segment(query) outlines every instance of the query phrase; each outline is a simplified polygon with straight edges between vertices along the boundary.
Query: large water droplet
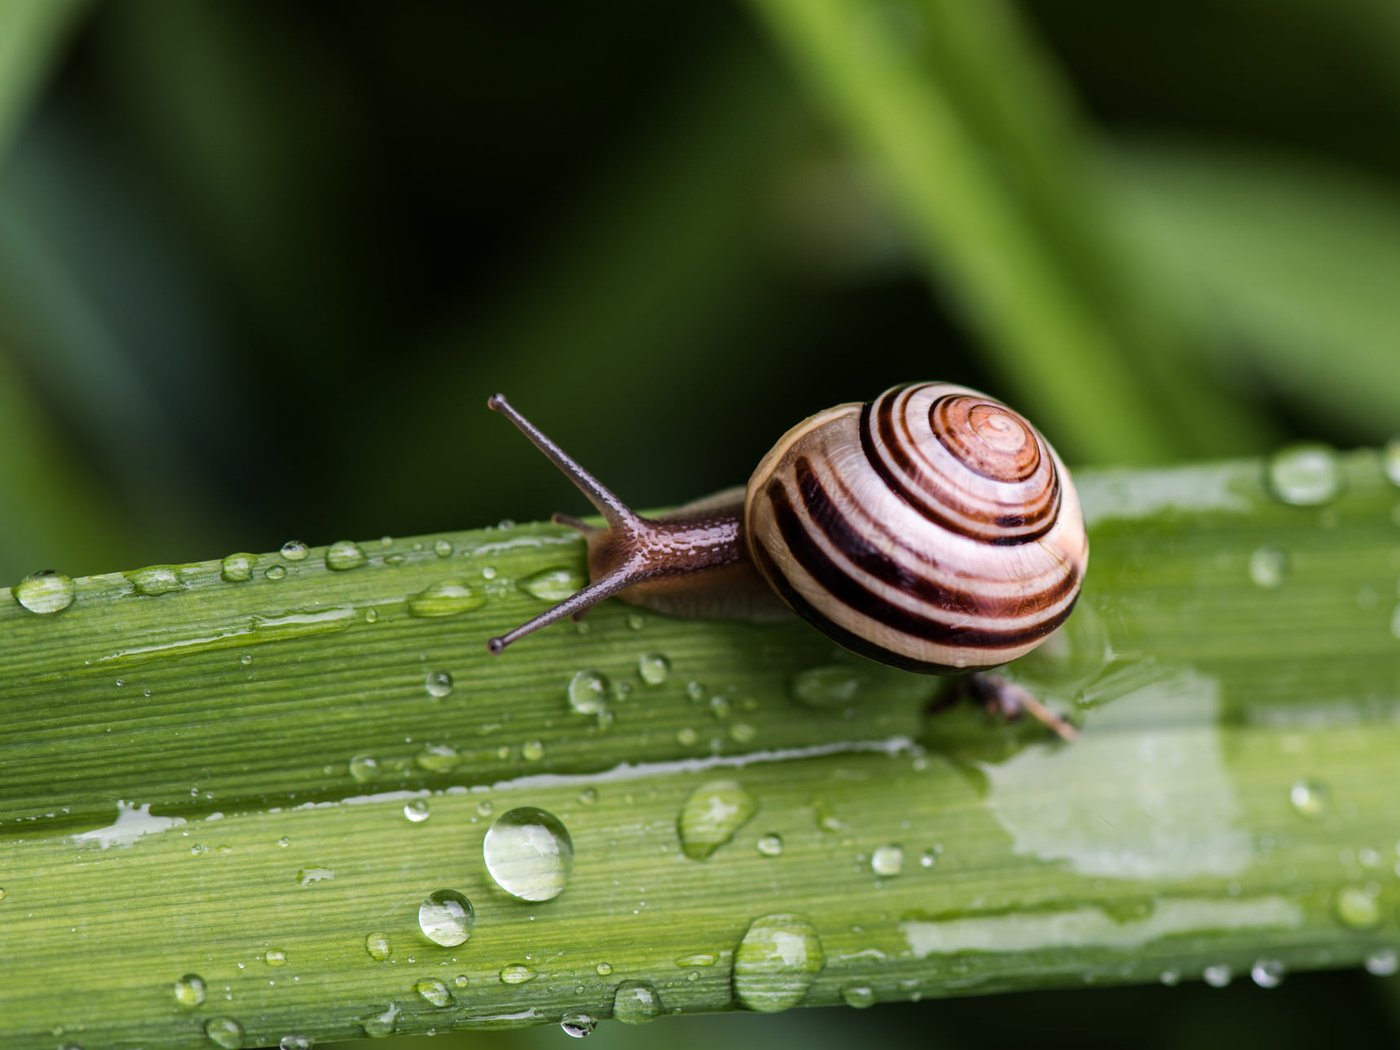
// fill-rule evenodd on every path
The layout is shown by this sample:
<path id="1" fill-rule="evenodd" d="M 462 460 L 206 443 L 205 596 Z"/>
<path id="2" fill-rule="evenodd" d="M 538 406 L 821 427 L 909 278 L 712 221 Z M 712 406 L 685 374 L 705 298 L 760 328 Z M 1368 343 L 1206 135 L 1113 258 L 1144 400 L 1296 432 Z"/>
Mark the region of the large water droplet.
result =
<path id="1" fill-rule="evenodd" d="M 227 582 L 246 582 L 252 578 L 255 555 L 247 553 L 235 553 L 227 556 L 223 559 L 221 567 L 221 578 Z"/>
<path id="2" fill-rule="evenodd" d="M 1279 547 L 1263 546 L 1252 551 L 1249 561 L 1249 574 L 1252 581 L 1258 586 L 1268 589 L 1277 589 L 1284 583 L 1289 571 L 1289 559 L 1287 553 Z"/>
<path id="3" fill-rule="evenodd" d="M 1289 798 L 1291 806 L 1300 815 L 1312 818 L 1319 817 L 1327 811 L 1329 804 L 1329 792 L 1325 785 L 1316 781 L 1303 779 L 1297 781 L 1290 787 Z"/>
<path id="4" fill-rule="evenodd" d="M 452 947 L 465 942 L 470 936 L 474 921 L 474 910 L 469 900 L 456 890 L 438 890 L 429 895 L 420 906 L 418 916 L 420 929 L 429 940 L 444 947 Z"/>
<path id="5" fill-rule="evenodd" d="M 877 875 L 883 877 L 891 877 L 899 875 L 903 871 L 904 855 L 903 849 L 899 845 L 890 844 L 878 846 L 871 854 L 871 869 Z"/>
<path id="6" fill-rule="evenodd" d="M 205 1001 L 206 993 L 206 983 L 199 974 L 190 973 L 184 975 L 174 982 L 174 997 L 181 1006 L 194 1007 L 201 1005 Z"/>
<path id="7" fill-rule="evenodd" d="M 1259 959 L 1251 969 L 1251 978 L 1259 988 L 1272 989 L 1278 987 L 1282 982 L 1286 974 L 1285 964 L 1281 960 L 1273 959 Z"/>
<path id="8" fill-rule="evenodd" d="M 358 1022 L 365 1036 L 369 1038 L 383 1038 L 393 1034 L 400 1009 L 397 1004 L 391 1003 L 383 1012 L 360 1018 Z"/>
<path id="9" fill-rule="evenodd" d="M 832 665 L 811 668 L 801 671 L 794 677 L 791 687 L 792 698 L 807 706 L 817 708 L 827 708 L 843 706 L 856 700 L 866 681 L 866 675 L 861 669 L 842 665 Z"/>
<path id="10" fill-rule="evenodd" d="M 172 566 L 153 566 L 125 573 L 125 577 L 139 595 L 155 597 L 184 590 L 185 586 Z"/>
<path id="11" fill-rule="evenodd" d="M 554 899 L 565 889 L 572 869 L 574 852 L 571 838 L 565 826 L 552 813 L 533 807 L 520 807 L 506 812 L 494 822 L 484 838 L 483 853 L 487 870 L 497 885 L 507 893 L 521 900 L 540 902 Z"/>
<path id="12" fill-rule="evenodd" d="M 428 694 L 435 698 L 445 698 L 452 694 L 454 683 L 452 675 L 444 670 L 429 672 L 426 677 L 425 684 Z"/>
<path id="13" fill-rule="evenodd" d="M 1377 926 L 1382 918 L 1378 887 L 1369 884 L 1364 886 L 1348 886 L 1339 890 L 1334 901 L 1334 911 L 1337 918 L 1343 925 L 1355 929 L 1365 929 Z"/>
<path id="14" fill-rule="evenodd" d="M 627 981 L 618 985 L 614 993 L 613 1015 L 616 1020 L 628 1024 L 642 1024 L 650 1021 L 660 1014 L 662 1007 L 660 996 L 651 984 L 641 981 Z"/>
<path id="15" fill-rule="evenodd" d="M 425 618 L 455 616 L 480 608 L 486 601 L 485 596 L 478 593 L 464 583 L 453 581 L 443 581 L 425 589 L 409 599 L 408 610 L 412 616 Z"/>
<path id="16" fill-rule="evenodd" d="M 523 964 L 513 964 L 503 967 L 499 972 L 499 979 L 503 984 L 516 985 L 526 983 L 536 978 L 537 974 L 532 968 Z"/>
<path id="17" fill-rule="evenodd" d="M 23 578 L 13 589 L 14 598 L 24 609 L 37 614 L 48 614 L 60 612 L 74 603 L 76 588 L 71 578 L 54 570 L 41 570 Z"/>
<path id="18" fill-rule="evenodd" d="M 223 1050 L 241 1050 L 244 1044 L 244 1031 L 240 1023 L 232 1018 L 220 1016 L 208 1019 L 203 1028 L 208 1039 Z"/>
<path id="19" fill-rule="evenodd" d="M 413 988 L 422 999 L 435 1007 L 442 1008 L 452 1005 L 453 997 L 444 982 L 435 978 L 424 978 L 415 982 Z"/>
<path id="20" fill-rule="evenodd" d="M 289 540 L 282 545 L 280 552 L 283 558 L 290 561 L 302 561 L 308 556 L 309 548 L 305 543 L 299 540 Z"/>
<path id="21" fill-rule="evenodd" d="M 595 1018 L 585 1012 L 571 1012 L 563 1015 L 561 1019 L 561 1028 L 566 1035 L 575 1038 L 583 1038 L 591 1034 L 596 1028 L 597 1023 Z"/>
<path id="22" fill-rule="evenodd" d="M 664 684 L 669 676 L 671 668 L 669 659 L 662 653 L 648 653 L 640 657 L 638 663 L 638 674 L 642 681 L 649 686 L 658 686 Z"/>
<path id="23" fill-rule="evenodd" d="M 816 930 L 808 920 L 800 915 L 780 913 L 758 918 L 751 924 L 734 954 L 733 985 L 737 999 L 748 1009 L 760 1012 L 777 1012 L 796 1005 L 802 1001 L 824 964 L 824 953 Z"/>
<path id="24" fill-rule="evenodd" d="M 1324 446 L 1312 444 L 1300 444 L 1283 449 L 1272 455 L 1267 468 L 1267 479 L 1270 490 L 1282 502 L 1299 506 L 1314 506 L 1324 504 L 1336 497 L 1341 488 L 1341 476 L 1334 451 Z"/>
<path id="25" fill-rule="evenodd" d="M 533 597 L 547 602 L 559 602 L 571 596 L 587 582 L 581 574 L 571 569 L 558 568 L 540 571 L 517 581 L 517 587 Z"/>
<path id="26" fill-rule="evenodd" d="M 758 802 L 738 781 L 724 779 L 706 782 L 695 789 L 683 804 L 678 820 L 678 832 L 682 849 L 686 856 L 695 860 L 702 860 L 710 856 L 721 846 L 731 840 L 733 836 L 757 811 Z"/>
<path id="27" fill-rule="evenodd" d="M 608 679 L 600 673 L 592 670 L 580 670 L 572 676 L 567 686 L 566 693 L 570 709 L 577 713 L 587 715 L 597 715 L 606 709 L 609 687 Z"/>
<path id="28" fill-rule="evenodd" d="M 343 540 L 332 544 L 327 550 L 325 556 L 325 563 L 328 568 L 334 571 L 341 572 L 351 570 L 365 564 L 367 559 L 365 553 L 357 543 L 347 540 Z"/>

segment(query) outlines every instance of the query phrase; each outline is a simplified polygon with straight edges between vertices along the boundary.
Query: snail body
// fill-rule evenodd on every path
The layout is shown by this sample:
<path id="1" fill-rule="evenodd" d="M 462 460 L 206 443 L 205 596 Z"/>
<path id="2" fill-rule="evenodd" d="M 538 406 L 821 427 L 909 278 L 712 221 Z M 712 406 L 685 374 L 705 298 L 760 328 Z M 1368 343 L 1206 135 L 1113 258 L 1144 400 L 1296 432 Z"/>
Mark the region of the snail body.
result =
<path id="1" fill-rule="evenodd" d="M 847 403 L 818 413 L 789 430 L 760 462 L 745 488 L 726 491 L 653 520 L 637 515 L 497 395 L 487 403 L 510 418 L 586 495 L 608 524 L 604 529 L 561 515 L 554 519 L 582 530 L 588 540 L 590 583 L 578 593 L 489 644 L 496 653 L 520 637 L 613 595 L 675 616 L 774 619 L 790 609 L 842 646 L 887 664 L 933 673 L 975 671 L 1008 663 L 1044 642 L 1067 618 L 1076 601 L 1089 554 L 1079 501 L 1068 473 L 1051 447 L 1023 417 L 982 393 L 948 383 L 922 383 L 892 388 L 870 403 Z"/>

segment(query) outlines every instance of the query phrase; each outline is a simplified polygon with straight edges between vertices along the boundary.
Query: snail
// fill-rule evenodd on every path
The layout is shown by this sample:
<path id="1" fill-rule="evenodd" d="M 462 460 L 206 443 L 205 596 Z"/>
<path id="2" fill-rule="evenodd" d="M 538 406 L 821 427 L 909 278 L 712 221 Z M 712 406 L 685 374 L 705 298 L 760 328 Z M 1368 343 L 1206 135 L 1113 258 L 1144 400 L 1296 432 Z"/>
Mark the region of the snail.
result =
<path id="1" fill-rule="evenodd" d="M 567 599 L 488 644 L 495 654 L 530 633 L 612 596 L 671 615 L 772 620 L 794 612 L 839 645 L 882 663 L 934 674 L 975 673 L 974 692 L 1009 715 L 1023 708 L 1068 739 L 1073 730 L 1021 687 L 985 673 L 1040 646 L 1068 617 L 1077 599 L 1089 552 L 1077 491 L 1057 454 L 1029 422 L 1005 405 L 977 391 L 944 382 L 891 387 L 872 402 L 840 404 L 792 427 L 760 462 L 745 488 L 727 490 L 654 519 L 638 516 L 498 394 L 487 405 L 506 416 L 577 486 L 607 522 L 602 528 L 562 514 L 552 519 L 585 533 L 591 582 Z"/>

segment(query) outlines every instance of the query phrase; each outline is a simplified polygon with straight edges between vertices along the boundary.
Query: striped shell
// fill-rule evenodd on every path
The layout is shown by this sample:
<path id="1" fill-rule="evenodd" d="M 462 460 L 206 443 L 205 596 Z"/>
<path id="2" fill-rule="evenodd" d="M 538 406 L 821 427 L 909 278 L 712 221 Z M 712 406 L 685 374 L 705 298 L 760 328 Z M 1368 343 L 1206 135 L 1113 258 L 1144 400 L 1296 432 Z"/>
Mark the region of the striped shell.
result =
<path id="1" fill-rule="evenodd" d="M 1066 620 L 1076 601 L 1088 553 L 1079 500 L 1068 474 L 1055 452 L 1023 417 L 982 393 L 951 384 L 929 383 L 892 388 L 870 404 L 843 404 L 812 417 L 790 430 L 758 466 L 746 487 L 746 539 L 757 568 L 790 607 L 842 646 L 889 664 L 930 672 L 973 670 L 1007 663 L 1039 645 Z"/>

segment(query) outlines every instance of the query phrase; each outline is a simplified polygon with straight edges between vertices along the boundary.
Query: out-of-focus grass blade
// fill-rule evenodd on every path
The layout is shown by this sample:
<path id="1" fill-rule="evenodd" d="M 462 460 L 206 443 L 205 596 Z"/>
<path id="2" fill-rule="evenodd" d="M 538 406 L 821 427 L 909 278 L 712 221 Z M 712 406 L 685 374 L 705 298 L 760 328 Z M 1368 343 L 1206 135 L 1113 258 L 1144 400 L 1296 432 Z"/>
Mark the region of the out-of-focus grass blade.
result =
<path id="1" fill-rule="evenodd" d="M 0 159 L 7 153 L 12 139 L 60 51 L 67 32 L 87 8 L 91 0 L 7 0 L 0 8 Z"/>
<path id="2" fill-rule="evenodd" d="M 581 582 L 578 536 L 543 524 L 249 556 L 78 579 L 42 577 L 0 594 L 0 888 L 0 1040 L 8 1047 L 50 1047 L 57 1033 L 102 1047 L 270 1046 L 286 1035 L 341 1036 L 554 1022 L 571 1013 L 642 1020 L 655 1013 L 888 1001 L 975 991 L 1263 973 L 1370 962 L 1383 970 L 1397 941 L 1394 798 L 1400 787 L 1400 629 L 1394 537 L 1400 450 L 1337 457 L 1313 448 L 1258 461 L 1159 470 L 1080 473 L 1094 556 L 1082 600 L 1064 635 L 1013 669 L 1020 680 L 1083 725 L 1080 740 L 1066 747 L 1034 725 L 994 726 L 968 707 L 925 715 L 939 681 L 877 667 L 838 652 L 807 626 L 675 621 L 612 604 L 491 658 L 483 642 Z M 558 898 L 531 904 L 503 892 L 519 874 L 558 875 L 549 852 L 519 854 L 515 877 L 483 859 L 486 829 L 520 806 L 554 813 L 572 836 L 573 868 Z M 475 906 L 470 940 L 448 947 L 424 937 L 418 906 L 436 890 L 457 890 Z"/>

